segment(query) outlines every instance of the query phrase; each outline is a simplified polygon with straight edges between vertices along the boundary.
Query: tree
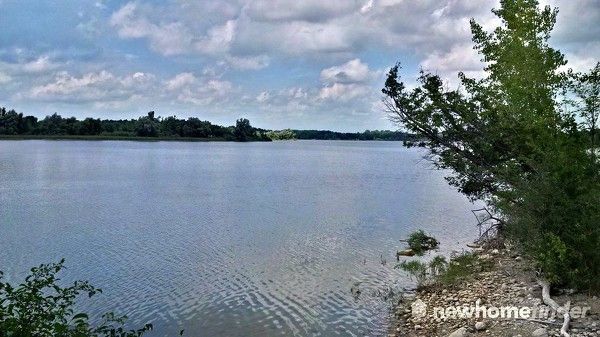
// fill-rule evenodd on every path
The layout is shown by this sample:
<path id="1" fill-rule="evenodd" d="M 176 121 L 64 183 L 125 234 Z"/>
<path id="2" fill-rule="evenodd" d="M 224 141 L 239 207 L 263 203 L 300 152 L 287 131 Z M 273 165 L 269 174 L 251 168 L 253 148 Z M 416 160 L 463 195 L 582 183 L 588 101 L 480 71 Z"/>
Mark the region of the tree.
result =
<path id="1" fill-rule="evenodd" d="M 594 159 L 596 158 L 598 136 L 597 133 L 599 117 L 600 117 L 600 61 L 587 73 L 580 73 L 572 74 L 573 82 L 571 87 L 573 91 L 580 100 L 578 112 L 583 120 L 583 125 L 589 134 L 591 153 Z"/>
<path id="2" fill-rule="evenodd" d="M 150 111 L 146 117 L 140 117 L 137 122 L 136 127 L 136 135 L 142 137 L 157 137 L 159 132 L 159 123 L 154 117 L 154 111 Z"/>
<path id="3" fill-rule="evenodd" d="M 526 249 L 553 282 L 600 289 L 600 269 L 592 264 L 598 262 L 598 228 L 592 224 L 600 218 L 600 209 L 589 205 L 597 201 L 600 191 L 597 165 L 586 154 L 590 147 L 581 142 L 580 131 L 574 117 L 560 108 L 557 97 L 564 88 L 566 76 L 557 69 L 566 63 L 562 54 L 547 43 L 559 12 L 548 7 L 539 10 L 537 0 L 502 0 L 500 8 L 492 11 L 502 20 L 502 25 L 489 33 L 471 19 L 474 48 L 482 55 L 487 76 L 479 81 L 458 73 L 463 88 L 448 90 L 439 76 L 421 70 L 418 88 L 407 90 L 399 75 L 399 64 L 390 70 L 382 91 L 387 97 L 385 102 L 392 119 L 410 132 L 416 133 L 419 139 L 408 144 L 427 147 L 437 167 L 452 170 L 447 180 L 471 199 L 482 199 L 497 213 L 502 228 Z"/>
<path id="4" fill-rule="evenodd" d="M 202 121 L 198 118 L 192 117 L 185 121 L 183 127 L 183 136 L 188 137 L 204 138 L 208 138 L 214 135 L 212 131 L 212 127 L 213 127 L 211 123 L 207 121 Z"/>
<path id="5" fill-rule="evenodd" d="M 182 136 L 183 132 L 182 128 L 184 124 L 184 121 L 177 119 L 176 116 L 171 116 L 162 120 L 160 124 L 160 131 L 161 135 L 169 137 L 176 136 Z"/>
<path id="6" fill-rule="evenodd" d="M 250 121 L 249 120 L 244 118 L 241 118 L 236 121 L 236 124 L 233 132 L 236 141 L 240 141 L 244 142 L 250 140 L 253 136 L 254 132 L 254 128 L 250 125 Z"/>
<path id="7" fill-rule="evenodd" d="M 80 122 L 80 124 L 77 135 L 78 134 L 85 135 L 99 135 L 102 131 L 102 127 L 101 122 L 99 119 L 87 118 Z"/>

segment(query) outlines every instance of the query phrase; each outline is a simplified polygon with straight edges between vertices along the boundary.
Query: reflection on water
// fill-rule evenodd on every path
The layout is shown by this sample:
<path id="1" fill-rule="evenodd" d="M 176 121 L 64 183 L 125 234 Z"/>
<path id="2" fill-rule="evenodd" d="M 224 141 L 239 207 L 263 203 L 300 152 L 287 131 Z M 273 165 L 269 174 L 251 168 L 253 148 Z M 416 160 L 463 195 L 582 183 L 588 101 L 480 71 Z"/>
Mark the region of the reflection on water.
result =
<path id="1" fill-rule="evenodd" d="M 333 336 L 368 336 L 385 334 L 388 304 L 383 298 L 390 288 L 400 288 L 408 282 L 393 267 L 395 250 L 402 245 L 398 240 L 417 228 L 424 228 L 442 240 L 444 252 L 456 248 L 473 236 L 468 202 L 445 184 L 441 172 L 432 170 L 417 149 L 405 149 L 397 142 L 316 142 L 306 141 L 263 143 L 107 142 L 62 141 L 1 141 L 0 146 L 0 266 L 10 280 L 21 278 L 32 265 L 67 258 L 66 280 L 88 279 L 105 291 L 82 309 L 98 313 L 110 310 L 128 314 L 134 323 L 153 322 L 158 331 L 152 335 L 172 335 L 182 327 L 188 336 Z M 361 290 L 357 297 L 349 290 L 354 286 Z"/>

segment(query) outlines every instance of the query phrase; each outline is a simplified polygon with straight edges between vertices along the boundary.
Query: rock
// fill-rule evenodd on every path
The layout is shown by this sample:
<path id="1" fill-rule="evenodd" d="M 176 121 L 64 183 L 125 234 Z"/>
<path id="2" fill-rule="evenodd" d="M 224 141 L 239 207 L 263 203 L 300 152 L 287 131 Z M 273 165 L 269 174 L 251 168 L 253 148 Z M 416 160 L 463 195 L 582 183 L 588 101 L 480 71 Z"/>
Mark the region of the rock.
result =
<path id="1" fill-rule="evenodd" d="M 413 256 L 415 255 L 414 251 L 410 249 L 405 249 L 407 250 L 398 251 L 397 253 L 397 257 L 400 256 Z"/>
<path id="2" fill-rule="evenodd" d="M 486 324 L 483 322 L 476 322 L 475 327 L 475 328 L 477 331 L 481 331 L 486 329 Z"/>
<path id="3" fill-rule="evenodd" d="M 477 244 L 473 243 L 470 243 L 465 245 L 468 247 L 471 248 L 481 248 L 481 246 Z"/>
<path id="4" fill-rule="evenodd" d="M 467 333 L 467 329 L 463 327 L 456 330 L 449 335 L 447 336 L 450 337 L 464 337 L 468 336 Z"/>
<path id="5" fill-rule="evenodd" d="M 544 328 L 539 328 L 534 331 L 533 331 L 531 336 L 534 337 L 548 337 L 548 331 Z"/>

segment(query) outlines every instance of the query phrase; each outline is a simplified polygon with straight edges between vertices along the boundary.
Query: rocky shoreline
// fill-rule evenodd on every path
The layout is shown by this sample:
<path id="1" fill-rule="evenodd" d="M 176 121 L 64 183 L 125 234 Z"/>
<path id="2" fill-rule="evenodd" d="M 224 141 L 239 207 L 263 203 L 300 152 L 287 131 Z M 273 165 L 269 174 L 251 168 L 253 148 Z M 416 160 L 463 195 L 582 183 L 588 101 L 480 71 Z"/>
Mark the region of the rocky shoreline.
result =
<path id="1" fill-rule="evenodd" d="M 454 285 L 433 284 L 417 289 L 414 295 L 400 299 L 394 309 L 392 322 L 388 337 L 454 337 L 477 336 L 504 337 L 530 337 L 559 336 L 562 316 L 553 314 L 549 307 L 543 304 L 541 288 L 531 263 L 507 249 L 501 250 L 480 250 L 475 251 L 478 261 L 484 261 L 490 268 L 470 276 Z M 558 294 L 551 294 L 561 306 L 569 301 L 574 316 L 571 321 L 570 336 L 575 337 L 600 336 L 600 301 L 598 297 L 564 291 Z M 496 308 L 501 315 L 496 317 Z M 523 311 L 516 313 L 513 308 Z"/>

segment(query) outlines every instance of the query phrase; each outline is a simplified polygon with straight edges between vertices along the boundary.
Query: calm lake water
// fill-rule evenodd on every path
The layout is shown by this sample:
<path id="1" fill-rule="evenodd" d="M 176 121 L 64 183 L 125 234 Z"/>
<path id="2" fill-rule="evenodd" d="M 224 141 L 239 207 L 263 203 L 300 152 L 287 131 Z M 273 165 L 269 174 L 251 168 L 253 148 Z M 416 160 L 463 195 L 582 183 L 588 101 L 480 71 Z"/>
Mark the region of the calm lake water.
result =
<path id="1" fill-rule="evenodd" d="M 385 334 L 389 305 L 384 295 L 410 285 L 410 281 L 393 269 L 395 251 L 404 246 L 398 241 L 420 227 L 442 240 L 442 253 L 460 249 L 476 235 L 471 204 L 445 183 L 442 172 L 432 169 L 419 150 L 403 148 L 400 142 L 299 141 L 266 143 L 226 143 L 71 141 L 0 141 L 0 268 L 11 281 L 21 280 L 31 266 L 67 258 L 63 280 L 88 279 L 105 292 L 82 306 L 95 314 L 112 310 L 130 315 L 132 324 L 152 322 L 157 330 L 148 336 L 172 335 L 184 328 L 187 336 L 375 336 Z M 349 291 L 355 285 L 362 291 L 358 298 Z"/>

